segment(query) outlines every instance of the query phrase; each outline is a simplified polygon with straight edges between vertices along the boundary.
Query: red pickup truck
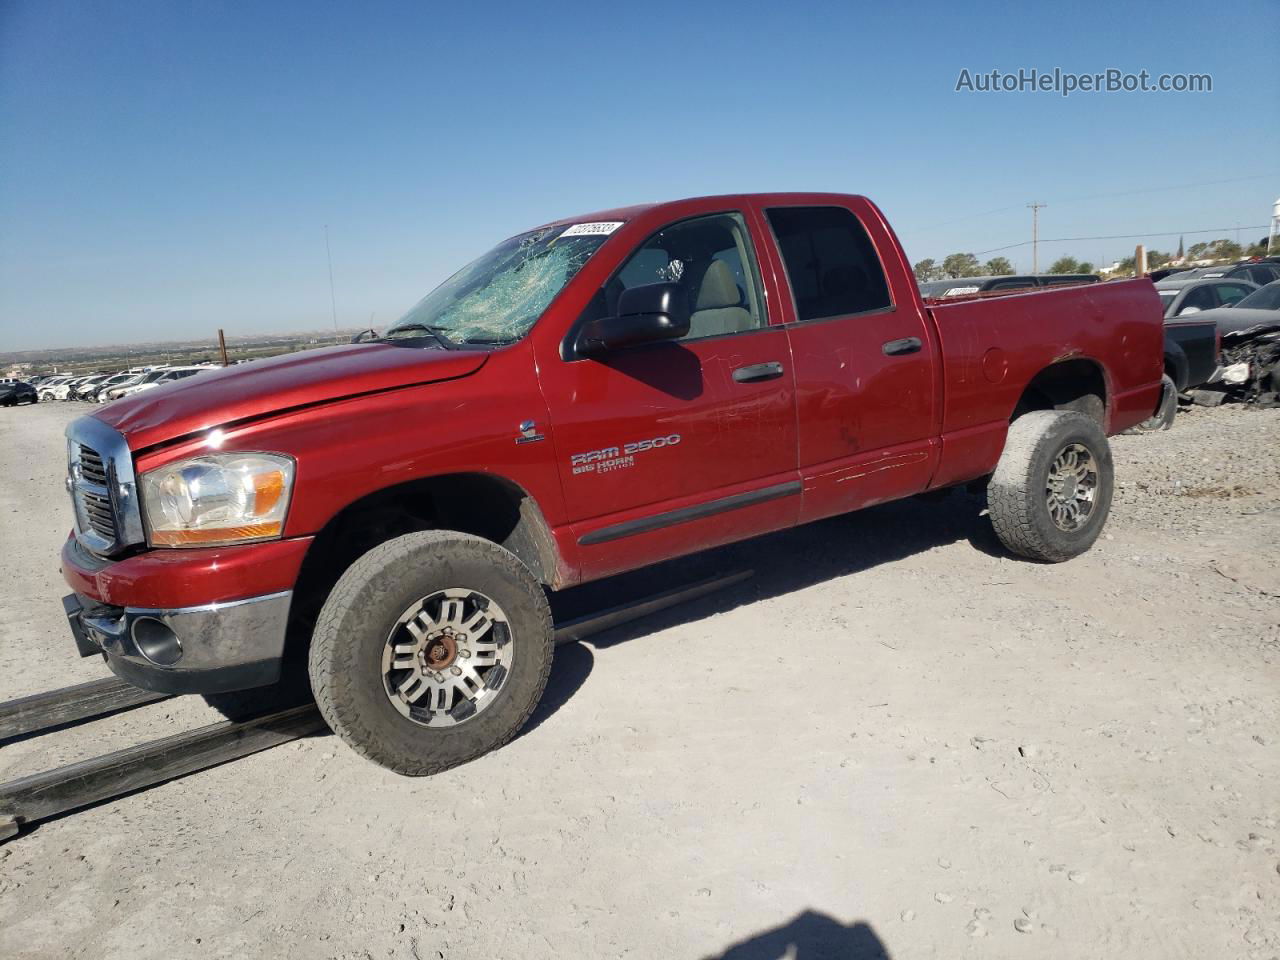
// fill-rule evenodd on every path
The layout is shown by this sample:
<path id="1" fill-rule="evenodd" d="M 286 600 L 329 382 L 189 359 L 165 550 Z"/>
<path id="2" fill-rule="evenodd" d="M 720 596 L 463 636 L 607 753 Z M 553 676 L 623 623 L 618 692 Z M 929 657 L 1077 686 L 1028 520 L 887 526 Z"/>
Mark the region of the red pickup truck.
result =
<path id="1" fill-rule="evenodd" d="M 1064 561 L 1088 549 L 1100 533 L 1112 499 L 1113 468 L 1106 437 L 1151 417 L 1161 399 L 1163 329 L 1158 295 L 1145 279 L 926 307 L 894 232 L 867 198 L 829 193 L 708 197 L 618 209 L 554 222 L 506 240 L 445 281 L 381 338 L 241 365 L 117 401 L 69 425 L 69 477 L 76 526 L 62 553 L 68 608 L 82 654 L 102 652 L 116 674 L 148 689 L 209 694 L 270 685 L 301 663 L 327 722 L 359 753 L 402 774 L 432 774 L 503 745 L 525 722 L 541 695 L 552 659 L 553 631 L 546 592 L 847 511 L 959 484 L 986 481 L 993 527 L 1012 552 L 1043 561 Z"/>

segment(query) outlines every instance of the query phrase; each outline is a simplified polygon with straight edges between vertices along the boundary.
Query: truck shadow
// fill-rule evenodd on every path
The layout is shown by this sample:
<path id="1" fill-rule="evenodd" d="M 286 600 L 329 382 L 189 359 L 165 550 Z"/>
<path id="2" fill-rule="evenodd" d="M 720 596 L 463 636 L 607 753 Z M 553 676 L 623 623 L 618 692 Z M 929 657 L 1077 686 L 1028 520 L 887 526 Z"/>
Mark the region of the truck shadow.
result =
<path id="1" fill-rule="evenodd" d="M 716 549 L 553 594 L 551 599 L 554 619 L 559 622 L 713 576 L 751 568 L 755 577 L 723 591 L 623 624 L 583 642 L 558 647 L 544 696 L 520 735 L 527 735 L 564 705 L 586 681 L 594 664 L 593 649 L 602 649 L 659 631 L 876 567 L 944 545 L 964 541 L 983 554 L 1008 557 L 982 513 L 984 498 L 957 490 L 944 497 L 898 501 Z"/>
<path id="2" fill-rule="evenodd" d="M 722 952 L 703 960 L 817 960 L 890 960 L 890 955 L 880 939 L 868 924 L 861 922 L 845 925 L 826 914 L 811 910 L 805 910 L 785 924 L 764 931 L 730 945 Z"/>

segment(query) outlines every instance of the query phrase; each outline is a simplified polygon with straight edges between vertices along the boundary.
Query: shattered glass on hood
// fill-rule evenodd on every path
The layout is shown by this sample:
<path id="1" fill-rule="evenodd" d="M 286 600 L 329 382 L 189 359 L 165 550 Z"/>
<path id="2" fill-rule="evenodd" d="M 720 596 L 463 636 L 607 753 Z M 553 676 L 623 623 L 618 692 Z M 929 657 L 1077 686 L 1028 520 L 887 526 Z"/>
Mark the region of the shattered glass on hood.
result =
<path id="1" fill-rule="evenodd" d="M 608 237 L 599 233 L 565 235 L 567 227 L 561 226 L 534 231 L 507 240 L 449 278 L 404 315 L 386 334 L 391 339 L 423 336 L 424 328 L 457 343 L 504 343 L 519 339 L 528 332 L 557 295 Z"/>

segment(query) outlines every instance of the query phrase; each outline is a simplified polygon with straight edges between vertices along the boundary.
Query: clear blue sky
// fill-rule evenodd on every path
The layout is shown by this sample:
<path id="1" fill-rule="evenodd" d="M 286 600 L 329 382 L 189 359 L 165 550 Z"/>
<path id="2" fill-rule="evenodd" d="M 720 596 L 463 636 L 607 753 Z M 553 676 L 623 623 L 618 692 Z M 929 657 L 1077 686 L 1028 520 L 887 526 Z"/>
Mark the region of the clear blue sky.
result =
<path id="1" fill-rule="evenodd" d="M 850 3 L 496 4 L 77 2 L 0 0 L 0 350 L 230 333 L 323 328 L 331 323 L 323 227 L 329 224 L 340 324 L 389 323 L 452 270 L 505 236 L 548 219 L 633 202 L 730 191 L 821 189 L 865 193 L 884 206 L 913 260 L 1004 246 L 1030 237 L 1029 200 L 1043 200 L 1042 237 L 1135 233 L 1265 224 L 1280 189 L 1280 1 L 1242 0 L 1226 8 L 1194 4 L 898 4 L 888 11 Z M 1213 94 L 966 94 L 953 92 L 959 70 L 1069 69 L 1212 73 Z M 1127 255 L 1134 240 L 1043 246 L 1042 261 L 1062 252 L 1096 261 Z M 1246 177 L 1238 182 L 1093 200 L 1099 194 Z M 1022 269 L 1031 267 L 1028 247 L 1008 252 Z M 1168 250 L 1178 239 L 1152 236 L 1150 244 Z"/>

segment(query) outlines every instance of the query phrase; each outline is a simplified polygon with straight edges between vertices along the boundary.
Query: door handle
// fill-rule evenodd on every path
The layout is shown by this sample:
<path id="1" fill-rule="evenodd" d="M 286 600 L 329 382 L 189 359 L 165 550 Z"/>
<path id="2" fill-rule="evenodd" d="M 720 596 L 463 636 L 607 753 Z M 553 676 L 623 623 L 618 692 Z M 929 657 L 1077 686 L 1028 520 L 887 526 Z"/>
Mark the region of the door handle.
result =
<path id="1" fill-rule="evenodd" d="M 765 381 L 783 376 L 784 368 L 780 362 L 772 361 L 740 367 L 734 370 L 732 376 L 735 381 L 741 383 L 751 383 Z"/>
<path id="2" fill-rule="evenodd" d="M 897 356 L 910 354 L 918 352 L 922 349 L 922 340 L 917 337 L 907 337 L 886 342 L 882 346 L 883 353 L 887 356 Z"/>

